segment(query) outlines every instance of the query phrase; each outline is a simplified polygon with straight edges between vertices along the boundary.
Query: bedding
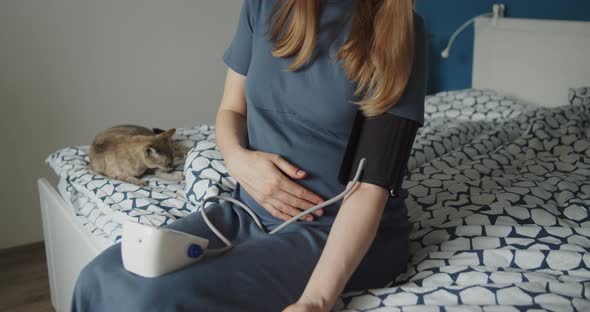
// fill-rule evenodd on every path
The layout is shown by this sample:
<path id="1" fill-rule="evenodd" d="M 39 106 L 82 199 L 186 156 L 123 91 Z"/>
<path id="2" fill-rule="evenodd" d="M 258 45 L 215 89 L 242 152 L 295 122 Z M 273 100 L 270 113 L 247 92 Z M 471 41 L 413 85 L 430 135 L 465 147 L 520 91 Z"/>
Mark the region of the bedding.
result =
<path id="1" fill-rule="evenodd" d="M 489 90 L 463 90 L 441 93 L 427 98 L 424 127 L 419 130 L 409 162 L 404 187 L 408 191 L 407 205 L 414 228 L 411 239 L 412 256 L 407 273 L 391 282 L 390 287 L 344 294 L 338 304 L 337 310 L 354 311 L 523 311 L 534 309 L 561 311 L 580 311 L 590 309 L 590 216 L 590 105 L 586 104 L 547 109 L 525 105 Z M 169 223 L 195 210 L 206 196 L 230 194 L 236 183 L 228 174 L 220 154 L 215 145 L 212 127 L 205 125 L 191 129 L 179 129 L 175 138 L 192 147 L 184 164 L 179 161 L 177 171 L 184 167 L 185 183 L 172 183 L 153 177 L 147 177 L 148 187 L 139 187 L 95 175 L 88 168 L 87 151 L 84 147 L 64 149 L 49 157 L 48 162 L 69 186 L 68 197 L 82 204 L 75 212 L 87 228 L 114 241 L 120 238 L 120 220 L 132 217 L 140 222 L 159 225 Z"/>
<path id="2" fill-rule="evenodd" d="M 428 99 L 426 123 L 419 136 L 404 186 L 409 192 L 407 203 L 414 230 L 411 238 L 412 258 L 407 273 L 397 279 L 393 287 L 345 295 L 338 306 L 348 311 L 527 311 L 535 309 L 555 311 L 586 311 L 590 310 L 590 139 L 590 105 L 564 106 L 552 109 L 530 108 L 500 97 L 491 91 L 444 92 Z"/>
<path id="3" fill-rule="evenodd" d="M 590 87 L 581 87 L 579 88 L 570 88 L 568 97 L 570 105 L 577 105 L 582 104 L 589 105 L 590 103 Z"/>

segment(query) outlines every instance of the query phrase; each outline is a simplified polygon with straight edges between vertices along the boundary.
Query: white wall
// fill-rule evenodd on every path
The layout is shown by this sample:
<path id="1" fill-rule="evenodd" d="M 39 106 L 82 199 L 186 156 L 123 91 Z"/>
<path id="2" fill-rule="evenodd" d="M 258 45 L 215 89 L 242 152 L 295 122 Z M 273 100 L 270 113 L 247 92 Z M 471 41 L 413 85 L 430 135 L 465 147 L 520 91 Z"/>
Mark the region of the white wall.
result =
<path id="1" fill-rule="evenodd" d="M 0 249 L 42 240 L 41 220 L 35 181 L 40 176 L 55 177 L 44 162 L 45 157 L 60 147 L 89 144 L 97 131 L 115 124 L 133 123 L 164 128 L 189 126 L 201 123 L 212 123 L 220 100 L 225 69 L 221 57 L 234 31 L 241 2 L 236 0 L 0 0 L 0 175 Z"/>

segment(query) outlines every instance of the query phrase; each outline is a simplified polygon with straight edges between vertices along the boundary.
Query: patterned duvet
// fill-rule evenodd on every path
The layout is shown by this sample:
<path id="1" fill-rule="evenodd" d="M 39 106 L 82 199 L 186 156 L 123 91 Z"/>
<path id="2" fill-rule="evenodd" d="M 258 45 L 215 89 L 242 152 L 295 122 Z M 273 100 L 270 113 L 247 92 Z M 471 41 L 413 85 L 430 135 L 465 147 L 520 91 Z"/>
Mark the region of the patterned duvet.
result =
<path id="1" fill-rule="evenodd" d="M 465 90 L 438 94 L 427 98 L 425 126 L 420 130 L 408 165 L 409 172 L 404 184 L 409 194 L 407 204 L 414 229 L 411 242 L 413 255 L 406 274 L 391 282 L 393 287 L 344 294 L 337 310 L 354 311 L 526 311 L 530 310 L 577 311 L 590 310 L 590 105 L 572 105 L 551 109 L 526 106 L 490 91 Z M 175 138 L 193 147 L 185 163 L 178 163 L 177 170 L 184 170 L 186 183 L 170 183 L 154 177 L 148 177 L 149 187 L 139 187 L 107 179 L 93 174 L 88 168 L 87 148 L 66 148 L 50 156 L 47 161 L 65 183 L 64 197 L 71 202 L 77 216 L 92 233 L 115 241 L 120 238 L 120 222 L 127 217 L 141 222 L 158 225 L 169 223 L 195 210 L 202 199 L 212 194 L 229 194 L 236 184 L 227 174 L 220 153 L 215 149 L 213 128 L 205 125 L 190 129 L 180 129 Z"/>

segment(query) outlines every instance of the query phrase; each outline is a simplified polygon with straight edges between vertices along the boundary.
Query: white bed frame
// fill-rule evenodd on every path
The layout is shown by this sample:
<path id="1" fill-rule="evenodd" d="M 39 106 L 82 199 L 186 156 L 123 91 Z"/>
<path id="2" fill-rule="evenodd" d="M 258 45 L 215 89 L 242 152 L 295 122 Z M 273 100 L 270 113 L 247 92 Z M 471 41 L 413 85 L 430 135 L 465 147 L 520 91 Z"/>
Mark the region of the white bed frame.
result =
<path id="1" fill-rule="evenodd" d="M 491 18 L 483 17 L 476 19 L 475 28 L 473 72 L 472 87 L 480 89 L 491 89 L 514 97 L 525 103 L 540 105 L 546 107 L 554 107 L 567 104 L 568 88 L 590 87 L 590 22 L 526 19 L 500 18 L 495 25 Z"/>
<path id="2" fill-rule="evenodd" d="M 92 237 L 89 232 L 85 230 L 76 217 L 73 211 L 47 179 L 42 178 L 37 181 L 41 207 L 48 272 L 51 294 L 51 301 L 56 311 L 70 311 L 71 296 L 76 279 L 82 268 L 105 248 L 109 245 Z"/>
<path id="3" fill-rule="evenodd" d="M 537 20 L 501 19 L 495 27 L 488 18 L 479 18 L 476 24 L 476 30 L 473 81 L 473 88 L 486 88 L 505 92 L 522 100 L 532 102 L 546 106 L 565 104 L 568 87 L 590 85 L 590 23 L 564 22 Z M 40 178 L 38 182 L 51 291 L 51 300 L 57 312 L 69 310 L 74 283 L 81 269 L 110 243 L 100 243 L 77 221 L 73 211 L 56 190 L 46 179 Z"/>

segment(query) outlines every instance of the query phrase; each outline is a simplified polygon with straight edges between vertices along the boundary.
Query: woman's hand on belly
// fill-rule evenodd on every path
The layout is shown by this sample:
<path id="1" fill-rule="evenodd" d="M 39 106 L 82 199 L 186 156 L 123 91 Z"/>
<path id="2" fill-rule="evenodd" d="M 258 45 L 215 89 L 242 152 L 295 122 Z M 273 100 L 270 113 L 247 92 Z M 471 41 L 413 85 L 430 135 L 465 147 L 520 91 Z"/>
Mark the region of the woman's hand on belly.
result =
<path id="1" fill-rule="evenodd" d="M 228 171 L 253 198 L 273 216 L 282 220 L 286 220 L 324 201 L 321 197 L 290 179 L 305 179 L 306 173 L 288 162 L 279 155 L 257 151 L 243 150 L 226 159 Z M 309 221 L 315 219 L 311 214 L 302 219 Z M 324 213 L 321 209 L 313 213 L 318 217 Z"/>

